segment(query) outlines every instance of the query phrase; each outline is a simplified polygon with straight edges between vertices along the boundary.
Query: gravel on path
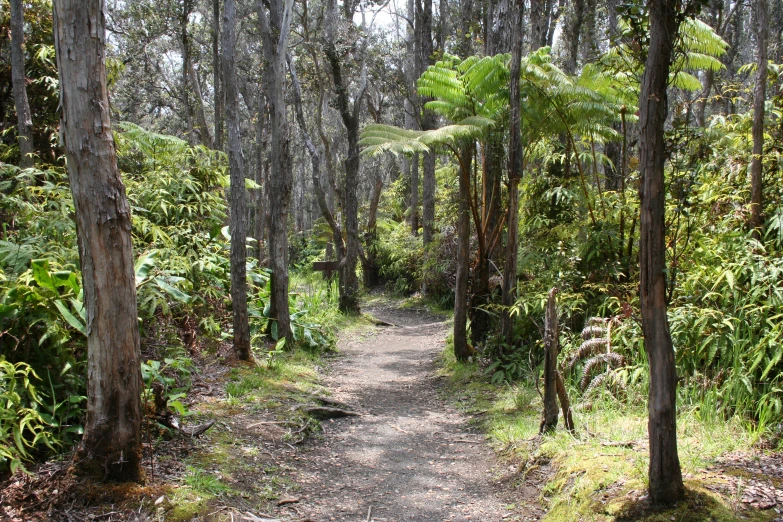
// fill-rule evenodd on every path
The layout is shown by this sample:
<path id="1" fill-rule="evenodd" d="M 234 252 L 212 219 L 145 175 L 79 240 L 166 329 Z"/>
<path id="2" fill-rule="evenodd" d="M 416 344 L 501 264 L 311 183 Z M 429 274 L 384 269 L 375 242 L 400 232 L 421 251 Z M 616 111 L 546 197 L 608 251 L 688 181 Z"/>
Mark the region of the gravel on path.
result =
<path id="1" fill-rule="evenodd" d="M 508 466 L 500 463 L 480 432 L 469 424 L 467 416 L 453 408 L 444 396 L 444 382 L 436 373 L 438 356 L 443 348 L 449 325 L 442 318 L 422 311 L 380 308 L 369 310 L 375 317 L 394 326 L 380 327 L 364 338 L 344 339 L 339 346 L 341 355 L 332 366 L 325 384 L 331 389 L 333 397 L 356 408 L 363 416 L 322 422 L 324 434 L 306 445 L 293 464 L 295 470 L 290 478 L 299 485 L 299 502 L 288 506 L 305 520 L 367 522 L 439 521 L 462 522 L 473 521 L 538 520 L 541 514 L 533 495 L 524 503 L 525 494 L 498 478 Z"/>

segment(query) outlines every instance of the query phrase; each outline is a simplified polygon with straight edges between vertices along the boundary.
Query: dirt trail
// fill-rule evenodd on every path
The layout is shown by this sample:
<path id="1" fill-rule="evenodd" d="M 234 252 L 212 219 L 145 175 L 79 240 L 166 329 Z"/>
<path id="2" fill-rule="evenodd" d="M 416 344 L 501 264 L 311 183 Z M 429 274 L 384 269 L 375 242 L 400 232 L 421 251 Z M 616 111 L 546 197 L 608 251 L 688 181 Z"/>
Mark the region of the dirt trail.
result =
<path id="1" fill-rule="evenodd" d="M 442 380 L 435 375 L 435 360 L 443 347 L 448 327 L 439 316 L 413 311 L 382 309 L 368 309 L 374 316 L 396 326 L 380 328 L 366 339 L 344 339 L 340 346 L 341 355 L 333 365 L 326 383 L 332 391 L 334 398 L 355 406 L 365 416 L 324 422 L 323 438 L 310 443 L 299 457 L 292 479 L 300 485 L 300 502 L 293 507 L 299 515 L 318 521 L 469 521 L 537 520 L 537 509 L 520 505 L 520 492 L 513 492 L 495 480 L 498 462 L 482 435 L 468 425 L 468 419 L 442 399 Z"/>

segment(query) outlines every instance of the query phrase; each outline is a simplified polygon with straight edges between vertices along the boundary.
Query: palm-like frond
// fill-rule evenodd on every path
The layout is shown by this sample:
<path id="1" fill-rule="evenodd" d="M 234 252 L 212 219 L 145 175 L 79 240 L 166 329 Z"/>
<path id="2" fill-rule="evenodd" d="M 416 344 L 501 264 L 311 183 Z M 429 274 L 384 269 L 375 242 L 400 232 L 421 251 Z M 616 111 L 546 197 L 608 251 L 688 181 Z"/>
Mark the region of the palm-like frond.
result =
<path id="1" fill-rule="evenodd" d="M 430 149 L 420 140 L 423 131 L 409 130 L 389 125 L 376 124 L 372 124 L 364 127 L 361 134 L 359 145 L 363 147 L 362 153 L 369 155 L 376 155 L 388 152 L 396 154 L 412 154 L 416 152 L 425 152 Z"/>
<path id="2" fill-rule="evenodd" d="M 719 57 L 726 53 L 729 46 L 727 42 L 718 35 L 711 26 L 700 20 L 693 18 L 686 18 L 681 25 L 680 30 L 680 44 L 686 53 L 698 53 L 714 57 Z"/>

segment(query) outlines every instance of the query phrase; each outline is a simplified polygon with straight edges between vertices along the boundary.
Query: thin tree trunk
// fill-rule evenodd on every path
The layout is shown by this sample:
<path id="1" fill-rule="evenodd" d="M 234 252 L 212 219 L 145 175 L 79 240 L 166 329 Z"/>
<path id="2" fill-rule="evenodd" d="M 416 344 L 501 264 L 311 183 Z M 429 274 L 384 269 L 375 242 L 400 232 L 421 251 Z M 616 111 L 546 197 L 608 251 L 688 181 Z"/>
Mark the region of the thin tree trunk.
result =
<path id="1" fill-rule="evenodd" d="M 454 354 L 457 360 L 465 361 L 473 352 L 467 341 L 467 294 L 469 274 L 470 236 L 470 210 L 469 206 L 470 190 L 470 165 L 472 160 L 469 147 L 465 146 L 461 152 L 460 165 L 457 228 L 457 266 L 455 296 L 453 333 Z"/>
<path id="2" fill-rule="evenodd" d="M 546 306 L 544 343 L 545 353 L 544 386 L 544 410 L 543 417 L 540 427 L 540 433 L 544 433 L 554 431 L 558 423 L 557 366 L 557 360 L 559 349 L 559 332 L 556 300 L 557 288 L 552 288 L 549 292 Z"/>
<path id="3" fill-rule="evenodd" d="M 256 255 L 260 266 L 265 262 L 264 255 L 264 239 L 267 228 L 266 215 L 267 215 L 265 202 L 269 200 L 264 197 L 264 190 L 267 184 L 265 180 L 267 179 L 266 172 L 267 126 L 268 121 L 266 109 L 265 94 L 262 88 L 259 86 L 258 100 L 256 110 L 257 114 L 256 135 L 256 158 L 255 181 L 260 187 L 254 191 L 255 214 L 256 214 L 254 234 L 253 236 L 256 240 Z"/>
<path id="4" fill-rule="evenodd" d="M 753 232 L 753 237 L 757 240 L 761 240 L 762 233 L 763 189 L 763 156 L 764 134 L 764 110 L 766 95 L 767 69 L 767 36 L 768 32 L 767 23 L 767 0 L 755 0 L 754 5 L 756 40 L 758 51 L 757 67 L 754 92 L 752 135 L 753 141 L 751 168 L 751 217 L 750 222 Z"/>
<path id="5" fill-rule="evenodd" d="M 513 41 L 510 68 L 510 132 L 509 155 L 509 198 L 507 222 L 507 239 L 505 253 L 503 277 L 502 298 L 501 332 L 505 343 L 510 347 L 513 342 L 513 322 L 510 311 L 515 299 L 517 276 L 518 246 L 518 223 L 519 181 L 523 173 L 523 151 L 521 137 L 520 76 L 521 65 L 522 43 L 523 10 L 524 6 L 523 0 L 515 0 L 513 7 Z"/>
<path id="6" fill-rule="evenodd" d="M 564 36 L 566 43 L 566 54 L 564 64 L 564 71 L 571 75 L 575 74 L 577 67 L 578 54 L 583 22 L 585 17 L 585 6 L 586 0 L 574 0 L 571 4 L 566 17 Z"/>
<path id="7" fill-rule="evenodd" d="M 422 215 L 423 243 L 425 247 L 433 241 L 434 232 L 436 187 L 435 168 L 435 157 L 433 152 L 425 152 L 422 157 Z M 421 76 L 431 63 L 433 59 L 432 20 L 433 16 L 432 9 L 432 0 L 416 0 L 416 19 L 417 47 L 416 52 L 417 76 Z M 424 109 L 424 104 L 429 100 L 419 97 L 419 103 L 422 107 L 421 118 L 421 130 L 431 130 L 436 127 L 435 116 L 431 111 Z M 426 293 L 426 288 L 421 289 Z"/>
<path id="8" fill-rule="evenodd" d="M 358 205 L 357 192 L 360 161 L 359 138 L 359 120 L 361 105 L 367 86 L 366 67 L 362 67 L 362 77 L 359 89 L 351 103 L 348 91 L 347 81 L 343 76 L 343 68 L 341 55 L 336 46 L 337 9 L 335 0 L 329 2 L 327 21 L 327 34 L 324 50 L 332 75 L 336 105 L 346 130 L 347 154 L 344 162 L 345 170 L 343 193 L 343 206 L 346 237 L 345 257 L 341 264 L 342 275 L 340 283 L 339 307 L 342 312 L 352 314 L 359 314 L 359 284 L 356 268 L 359 251 L 358 222 Z M 343 10 L 348 10 L 350 6 L 346 2 Z M 348 18 L 347 22 L 352 23 L 352 18 Z"/>
<path id="9" fill-rule="evenodd" d="M 570 401 L 565 387 L 563 378 L 560 372 L 556 370 L 556 389 L 558 398 L 560 403 L 564 421 L 566 428 L 569 432 L 574 432 L 575 428 L 572 413 L 570 406 Z"/>
<path id="10" fill-rule="evenodd" d="M 423 211 L 422 219 L 423 237 L 423 243 L 425 247 L 433 241 L 435 230 L 435 226 L 436 181 L 435 170 L 435 155 L 431 152 L 426 152 L 423 157 L 423 199 L 422 203 Z"/>
<path id="11" fill-rule="evenodd" d="M 322 215 L 329 225 L 336 245 L 338 261 L 343 259 L 345 247 L 342 238 L 342 232 L 335 218 L 325 192 L 322 187 L 321 176 L 321 158 L 317 148 L 313 142 L 307 128 L 304 116 L 301 95 L 301 89 L 293 62 L 289 55 L 287 59 L 292 82 L 295 112 L 304 143 L 311 157 L 312 168 L 311 172 L 313 187 L 318 205 Z"/>
<path id="12" fill-rule="evenodd" d="M 236 0 L 224 0 L 222 45 L 224 52 L 222 63 L 226 100 L 226 115 L 228 135 L 228 151 L 230 175 L 230 223 L 231 245 L 230 259 L 231 271 L 231 293 L 233 316 L 234 353 L 239 360 L 251 360 L 252 356 L 250 342 L 246 278 L 246 234 L 244 218 L 246 212 L 245 207 L 244 163 L 241 143 L 239 106 L 236 79 L 235 51 L 236 43 Z"/>
<path id="13" fill-rule="evenodd" d="M 455 48 L 457 56 L 464 59 L 471 55 L 473 36 L 471 27 L 474 17 L 474 5 L 473 0 L 459 0 L 460 10 L 460 25 Z"/>
<path id="14" fill-rule="evenodd" d="M 534 51 L 546 45 L 547 41 L 547 26 L 548 22 L 545 18 L 545 0 L 530 0 L 530 22 L 531 30 L 529 52 Z"/>
<path id="15" fill-rule="evenodd" d="M 195 98 L 195 110 L 196 126 L 194 130 L 197 134 L 201 144 L 208 148 L 213 149 L 214 145 L 206 120 L 203 96 L 198 76 L 191 59 L 188 63 L 188 74 L 191 88 L 193 89 L 193 94 Z"/>
<path id="16" fill-rule="evenodd" d="M 271 315 L 275 320 L 276 334 L 272 338 L 291 338 L 288 292 L 289 283 L 288 268 L 287 212 L 290 203 L 293 181 L 287 124 L 287 115 L 285 97 L 286 71 L 286 55 L 294 0 L 273 0 L 269 2 L 269 15 L 264 4 L 260 0 L 255 3 L 260 25 L 265 62 L 265 70 L 266 92 L 269 105 L 271 136 L 271 161 L 269 202 L 270 220 L 269 244 L 270 248 L 270 264 L 272 271 Z"/>
<path id="17" fill-rule="evenodd" d="M 220 0 L 213 0 L 213 16 L 212 39 L 213 63 L 214 115 L 214 147 L 218 150 L 223 150 L 224 100 L 220 70 L 221 68 L 219 47 L 220 35 Z"/>
<path id="18" fill-rule="evenodd" d="M 191 59 L 188 30 L 189 17 L 192 11 L 192 0 L 183 0 L 182 7 L 182 11 L 180 15 L 180 36 L 182 47 L 182 99 L 184 103 L 186 111 L 188 142 L 192 145 L 196 145 L 199 141 L 199 137 L 194 125 L 194 119 L 193 108 L 191 104 L 189 90 L 189 72 L 191 68 L 190 63 Z"/>
<path id="19" fill-rule="evenodd" d="M 379 284 L 380 278 L 379 269 L 377 261 L 377 248 L 375 244 L 377 240 L 377 212 L 382 191 L 383 185 L 383 181 L 380 174 L 376 174 L 373 191 L 370 202 L 367 227 L 365 234 L 365 242 L 364 251 L 365 255 L 362 262 L 364 284 L 365 288 L 373 288 Z"/>
<path id="20" fill-rule="evenodd" d="M 142 477 L 140 351 L 130 209 L 117 166 L 115 146 L 110 123 L 105 64 L 105 24 L 102 0 L 55 0 L 54 5 L 54 33 L 60 85 L 61 122 L 70 184 L 75 208 L 83 283 L 88 353 L 87 370 L 87 415 L 83 439 L 77 454 L 78 467 L 84 472 L 101 480 L 139 481 Z"/>
<path id="21" fill-rule="evenodd" d="M 441 56 L 445 51 L 445 49 L 448 32 L 448 0 L 439 0 L 439 14 L 440 19 L 439 21 L 438 46 Z"/>
<path id="22" fill-rule="evenodd" d="M 26 86 L 25 61 L 23 45 L 24 39 L 24 11 L 23 0 L 10 0 L 11 50 L 11 65 L 13 92 L 18 123 L 17 134 L 20 152 L 20 167 L 29 168 L 34 165 L 33 155 L 34 151 L 32 117 L 27 95 Z"/>
<path id="23" fill-rule="evenodd" d="M 667 86 L 675 39 L 678 29 L 677 0 L 651 0 L 649 4 L 650 40 L 640 95 L 640 142 L 639 146 L 641 182 L 640 189 L 640 300 L 644 341 L 650 365 L 649 416 L 648 430 L 650 443 L 649 486 L 651 500 L 656 503 L 675 503 L 683 497 L 684 489 L 677 449 L 676 418 L 676 393 L 677 379 L 674 354 L 667 315 L 666 298 L 665 190 L 664 169 L 666 154 L 664 136 L 664 125 L 667 113 Z"/>

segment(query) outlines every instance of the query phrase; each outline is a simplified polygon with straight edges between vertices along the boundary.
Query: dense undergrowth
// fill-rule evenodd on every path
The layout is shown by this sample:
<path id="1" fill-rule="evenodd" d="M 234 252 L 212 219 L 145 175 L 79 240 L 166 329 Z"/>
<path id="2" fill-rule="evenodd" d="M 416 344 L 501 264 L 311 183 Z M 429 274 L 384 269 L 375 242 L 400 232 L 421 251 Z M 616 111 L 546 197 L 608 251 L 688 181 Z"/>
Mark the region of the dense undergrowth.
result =
<path id="1" fill-rule="evenodd" d="M 750 112 L 713 118 L 706 129 L 694 129 L 687 124 L 690 105 L 680 104 L 666 137 L 672 152 L 667 168 L 667 291 L 669 320 L 680 380 L 679 403 L 707 421 L 739 422 L 756 440 L 779 443 L 783 418 L 783 350 L 781 340 L 783 333 L 783 200 L 779 126 L 771 124 L 764 149 L 765 226 L 758 241 L 748 228 L 749 206 Z M 634 157 L 629 158 L 625 189 L 610 186 L 608 178 L 611 162 L 593 151 L 580 159 L 597 179 L 586 186 L 571 163 L 569 175 L 564 166 L 564 157 L 555 136 L 529 152 L 528 173 L 521 184 L 518 297 L 512 311 L 516 318 L 514 347 L 505 346 L 492 336 L 480 347 L 496 382 L 515 382 L 536 376 L 542 363 L 543 311 L 548 289 L 558 286 L 563 370 L 577 397 L 607 392 L 617 400 L 640 405 L 645 401 L 649 379 L 639 317 L 638 284 L 638 172 Z M 425 250 L 417 236 L 411 235 L 398 211 L 401 199 L 394 186 L 379 209 L 390 223 L 378 246 L 388 287 L 406 293 L 426 287 L 432 300 L 448 303 L 452 295 L 455 260 L 454 227 L 455 176 L 444 166 L 438 177 L 439 201 L 446 202 L 437 215 L 439 237 Z M 586 343 L 580 334 L 594 316 L 603 319 L 604 332 L 610 323 L 609 346 Z M 484 307 L 497 318 L 501 312 L 499 290 Z M 778 99 L 768 107 L 772 121 L 779 121 Z"/>
<path id="2" fill-rule="evenodd" d="M 55 452 L 65 452 L 81 437 L 85 403 L 85 324 L 73 205 L 63 168 L 23 169 L 0 163 L 0 213 L 3 225 L 0 235 L 0 396 L 4 407 L 0 416 L 0 474 L 25 468 L 23 464 Z M 224 189 L 227 185 L 225 157 L 202 147 L 192 147 L 177 138 L 151 133 L 129 123 L 117 135 L 118 159 L 132 209 L 136 281 L 142 341 L 142 370 L 147 398 L 151 400 L 150 387 L 156 382 L 162 385 L 169 407 L 180 415 L 188 414 L 183 402 L 191 381 L 194 356 L 226 357 L 225 340 L 230 339 L 229 246 Z M 292 328 L 297 347 L 315 352 L 333 347 L 336 317 L 335 289 L 328 289 L 313 273 L 294 274 L 291 285 Z M 256 259 L 248 259 L 248 277 L 253 348 L 258 360 L 269 367 L 281 354 L 282 346 L 267 338 L 269 273 Z"/>

